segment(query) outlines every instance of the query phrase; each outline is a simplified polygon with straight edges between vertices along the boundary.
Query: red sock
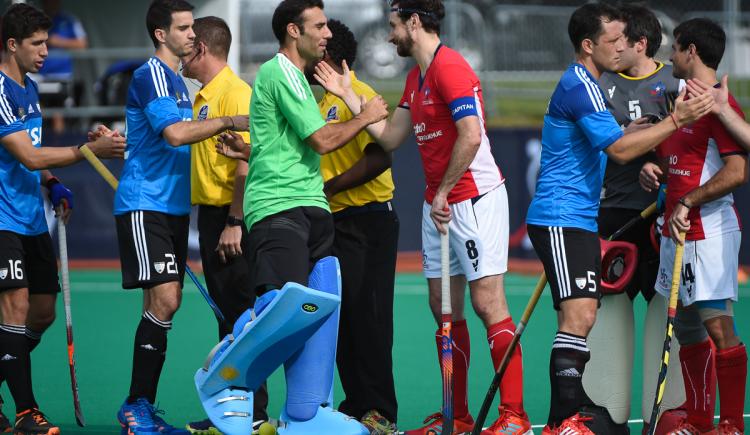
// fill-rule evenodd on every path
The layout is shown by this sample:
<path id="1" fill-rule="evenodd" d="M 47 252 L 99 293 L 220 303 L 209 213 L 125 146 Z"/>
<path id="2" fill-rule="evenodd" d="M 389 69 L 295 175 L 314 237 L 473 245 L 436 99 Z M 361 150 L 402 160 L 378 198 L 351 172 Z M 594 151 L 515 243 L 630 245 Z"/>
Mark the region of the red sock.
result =
<path id="1" fill-rule="evenodd" d="M 688 422 L 701 431 L 710 431 L 713 427 L 713 420 L 716 396 L 716 374 L 714 349 L 710 340 L 706 340 L 700 343 L 682 346 L 680 350 L 680 357 L 686 393 L 686 410 L 688 414 Z"/>
<path id="2" fill-rule="evenodd" d="M 463 419 L 469 415 L 468 404 L 468 388 L 467 381 L 470 358 L 470 340 L 469 333 L 465 319 L 452 322 L 453 357 L 454 407 L 454 418 L 459 419 Z M 438 353 L 438 361 L 440 360 L 441 340 L 440 330 L 438 329 L 436 333 L 436 341 Z"/>
<path id="3" fill-rule="evenodd" d="M 747 377 L 747 366 L 748 360 L 746 348 L 743 343 L 733 347 L 717 351 L 716 356 L 716 369 L 718 381 L 720 397 L 720 415 L 721 420 L 730 420 L 740 431 L 744 431 L 744 423 L 743 414 L 745 394 L 745 389 Z"/>
<path id="4" fill-rule="evenodd" d="M 522 417 L 526 417 L 523 405 L 523 376 L 522 353 L 520 342 L 514 350 L 505 373 L 502 378 L 499 390 L 501 399 L 500 406 L 513 411 Z M 510 316 L 502 321 L 490 326 L 487 331 L 487 338 L 490 349 L 491 356 L 495 370 L 499 367 L 506 350 L 513 338 L 515 330 L 515 325 Z"/>

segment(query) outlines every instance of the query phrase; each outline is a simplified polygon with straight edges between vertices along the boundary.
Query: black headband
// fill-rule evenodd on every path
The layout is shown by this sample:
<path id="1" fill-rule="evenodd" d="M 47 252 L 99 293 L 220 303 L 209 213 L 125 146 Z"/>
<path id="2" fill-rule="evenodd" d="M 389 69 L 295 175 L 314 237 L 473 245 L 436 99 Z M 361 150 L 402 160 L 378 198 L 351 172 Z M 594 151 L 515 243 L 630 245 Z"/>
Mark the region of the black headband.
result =
<path id="1" fill-rule="evenodd" d="M 392 7 L 389 11 L 394 12 L 401 14 L 402 13 L 414 14 L 423 15 L 431 17 L 436 17 L 434 13 L 421 10 L 417 9 L 407 8 Z"/>

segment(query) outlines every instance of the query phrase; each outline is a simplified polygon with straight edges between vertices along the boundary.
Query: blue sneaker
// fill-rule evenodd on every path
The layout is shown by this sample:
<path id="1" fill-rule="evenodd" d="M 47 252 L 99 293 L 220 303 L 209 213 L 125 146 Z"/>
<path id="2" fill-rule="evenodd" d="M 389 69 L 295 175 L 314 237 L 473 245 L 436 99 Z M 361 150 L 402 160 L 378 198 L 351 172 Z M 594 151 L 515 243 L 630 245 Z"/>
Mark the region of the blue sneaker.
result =
<path id="1" fill-rule="evenodd" d="M 140 398 L 132 403 L 127 403 L 127 399 L 123 404 L 118 412 L 117 417 L 122 428 L 121 435 L 160 435 L 159 429 L 153 418 L 153 406 L 144 398 Z"/>
<path id="2" fill-rule="evenodd" d="M 157 429 L 156 433 L 160 434 L 179 435 L 192 435 L 188 430 L 175 428 L 175 427 L 165 422 L 161 415 L 165 414 L 165 411 L 155 407 L 149 403 L 151 410 L 151 417 Z"/>

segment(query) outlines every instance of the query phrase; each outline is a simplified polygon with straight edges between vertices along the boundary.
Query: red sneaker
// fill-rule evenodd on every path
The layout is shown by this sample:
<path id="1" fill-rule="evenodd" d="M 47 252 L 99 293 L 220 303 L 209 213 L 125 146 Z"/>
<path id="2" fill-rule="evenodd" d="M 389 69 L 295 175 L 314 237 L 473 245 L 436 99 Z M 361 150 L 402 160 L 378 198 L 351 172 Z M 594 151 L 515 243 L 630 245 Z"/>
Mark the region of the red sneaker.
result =
<path id="1" fill-rule="evenodd" d="M 734 423 L 729 420 L 722 420 L 719 424 L 717 428 L 718 435 L 744 435 L 744 432 L 738 429 L 738 427 Z"/>
<path id="2" fill-rule="evenodd" d="M 527 416 L 523 417 L 508 409 L 502 408 L 499 418 L 488 428 L 482 431 L 480 435 L 534 435 L 528 418 Z"/>
<path id="3" fill-rule="evenodd" d="M 558 426 L 554 428 L 547 426 L 543 427 L 542 435 L 595 435 L 594 432 L 584 425 L 584 422 L 592 420 L 592 417 L 583 417 L 576 413 L 576 414 L 566 419 Z"/>
<path id="4" fill-rule="evenodd" d="M 421 428 L 407 431 L 404 432 L 404 435 L 439 435 L 442 433 L 443 423 L 443 417 L 442 413 L 438 412 L 427 417 L 424 421 L 425 426 Z M 470 414 L 462 419 L 458 419 L 454 418 L 453 427 L 453 434 L 458 435 L 469 434 L 473 429 L 474 425 L 474 421 Z"/>

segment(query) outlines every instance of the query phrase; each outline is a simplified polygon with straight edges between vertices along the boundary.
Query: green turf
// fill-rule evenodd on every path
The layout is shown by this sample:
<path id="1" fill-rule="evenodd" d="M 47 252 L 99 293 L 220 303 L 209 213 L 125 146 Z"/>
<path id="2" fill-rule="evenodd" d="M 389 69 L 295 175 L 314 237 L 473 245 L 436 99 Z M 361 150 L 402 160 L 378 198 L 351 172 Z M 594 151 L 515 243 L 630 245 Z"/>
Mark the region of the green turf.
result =
<path id="1" fill-rule="evenodd" d="M 57 320 L 33 355 L 35 393 L 42 408 L 53 422 L 61 425 L 64 433 L 112 434 L 118 431 L 115 414 L 128 390 L 131 364 L 133 334 L 140 316 L 141 292 L 120 290 L 119 272 L 72 271 L 71 275 L 76 348 L 82 405 L 88 424 L 86 429 L 76 428 L 72 409 L 65 341 L 64 315 L 61 297 Z M 440 380 L 433 338 L 435 326 L 428 311 L 425 280 L 420 275 L 400 274 L 397 279 L 395 305 L 394 372 L 399 403 L 399 427 L 412 428 L 427 415 L 438 410 L 440 405 Z M 168 357 L 160 383 L 158 402 L 167 411 L 166 420 L 177 425 L 203 416 L 194 388 L 192 376 L 217 338 L 215 322 L 209 309 L 193 285 L 188 282 L 181 308 L 174 321 L 174 329 L 170 332 Z M 549 394 L 547 369 L 549 350 L 555 328 L 555 317 L 551 307 L 551 299 L 547 291 L 542 298 L 523 338 L 526 406 L 533 423 L 542 423 L 546 418 Z M 472 361 L 470 376 L 470 408 L 475 415 L 481 403 L 492 374 L 484 330 L 473 314 L 468 316 L 472 340 Z M 519 318 L 537 278 L 511 275 L 507 277 L 507 293 L 514 317 Z M 277 371 L 270 379 L 270 415 L 277 416 L 282 403 L 283 375 Z M 747 334 L 748 307 L 742 301 L 735 307 L 741 333 Z M 633 397 L 640 399 L 640 369 L 635 367 Z M 641 325 L 644 304 L 639 300 L 636 306 L 636 324 Z M 6 400 L 6 411 L 12 410 L 12 400 L 4 385 L 1 392 Z M 640 404 L 633 403 L 634 419 L 640 411 Z M 747 286 L 741 291 L 745 298 L 750 295 Z M 337 387 L 337 401 L 342 398 L 341 389 Z M 641 361 L 637 353 L 634 361 Z"/>

